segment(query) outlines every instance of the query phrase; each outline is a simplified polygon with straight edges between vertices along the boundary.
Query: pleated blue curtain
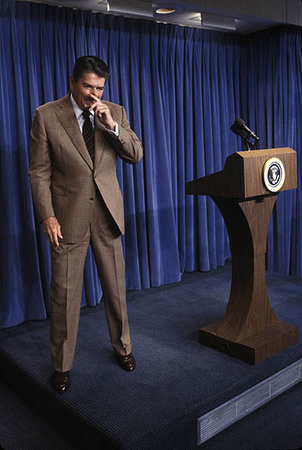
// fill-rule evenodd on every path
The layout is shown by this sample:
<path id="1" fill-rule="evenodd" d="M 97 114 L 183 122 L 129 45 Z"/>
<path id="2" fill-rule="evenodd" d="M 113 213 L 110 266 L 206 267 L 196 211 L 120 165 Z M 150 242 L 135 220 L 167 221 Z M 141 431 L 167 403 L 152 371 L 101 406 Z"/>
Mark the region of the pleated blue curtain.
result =
<path id="1" fill-rule="evenodd" d="M 291 147 L 297 151 L 298 175 L 298 189 L 280 193 L 271 219 L 268 240 L 267 265 L 268 269 L 290 274 L 301 276 L 302 272 L 302 249 L 301 242 L 302 220 L 301 207 L 302 203 L 301 192 L 301 178 L 302 156 L 301 148 L 302 90 L 302 36 L 300 28 L 290 27 L 283 27 L 275 31 L 265 31 L 245 40 L 245 51 L 242 57 L 242 86 L 245 86 L 242 98 L 241 107 L 249 122 L 251 128 L 255 129 L 260 137 L 260 148 L 268 148 Z"/>
<path id="2" fill-rule="evenodd" d="M 39 318 L 45 316 L 45 305 L 40 278 L 40 263 L 37 245 L 32 204 L 29 191 L 27 171 L 28 163 L 28 131 L 30 124 L 29 92 L 28 87 L 27 67 L 24 62 L 26 57 L 24 38 L 25 21 L 19 25 L 14 15 L 7 11 L 2 11 L 0 31 L 0 61 L 1 65 L 0 78 L 0 123 L 1 191 L 1 288 L 0 319 L 2 327 L 19 323 L 28 318 Z"/>
<path id="3" fill-rule="evenodd" d="M 10 3 L 0 0 L 0 80 L 1 242 L 1 276 L 0 327 L 13 326 L 25 320 L 45 318 L 49 309 L 50 256 L 49 247 L 39 224 L 35 222 L 28 179 L 29 134 L 33 112 L 40 104 L 62 97 L 69 90 L 69 78 L 76 58 L 85 54 L 96 54 L 109 63 L 111 74 L 103 98 L 125 105 L 131 125 L 144 144 L 144 161 L 135 166 L 119 162 L 117 172 L 124 198 L 126 234 L 124 241 L 127 289 L 140 289 L 179 281 L 184 271 L 209 270 L 223 264 L 230 255 L 227 234 L 221 215 L 210 198 L 185 196 L 185 182 L 221 170 L 228 155 L 243 148 L 240 139 L 229 130 L 237 115 L 244 118 L 261 136 L 261 147 L 291 146 L 297 150 L 301 168 L 301 134 L 298 126 L 301 113 L 301 33 L 293 27 L 245 37 L 130 19 L 23 2 Z M 272 221 L 268 244 L 268 267 L 301 276 L 301 181 L 299 176 L 299 190 L 281 194 Z M 82 305 L 96 305 L 102 294 L 91 249 L 89 250 L 85 269 Z"/>

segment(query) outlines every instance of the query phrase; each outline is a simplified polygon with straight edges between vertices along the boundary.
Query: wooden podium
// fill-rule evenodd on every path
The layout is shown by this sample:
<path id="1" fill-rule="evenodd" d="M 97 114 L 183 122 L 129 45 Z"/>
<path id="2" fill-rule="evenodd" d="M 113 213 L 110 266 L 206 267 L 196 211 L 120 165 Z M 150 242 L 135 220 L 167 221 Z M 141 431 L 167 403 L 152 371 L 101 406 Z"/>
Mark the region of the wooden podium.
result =
<path id="1" fill-rule="evenodd" d="M 232 278 L 230 296 L 225 315 L 221 322 L 199 328 L 199 342 L 252 364 L 256 364 L 298 342 L 299 327 L 279 321 L 269 301 L 266 288 L 265 269 L 265 258 L 267 243 L 267 235 L 271 215 L 279 191 L 297 188 L 297 164 L 296 152 L 289 148 L 260 150 L 236 152 L 227 158 L 223 171 L 186 183 L 186 194 L 201 195 L 209 195 L 214 201 L 223 215 L 228 231 L 232 256 Z"/>

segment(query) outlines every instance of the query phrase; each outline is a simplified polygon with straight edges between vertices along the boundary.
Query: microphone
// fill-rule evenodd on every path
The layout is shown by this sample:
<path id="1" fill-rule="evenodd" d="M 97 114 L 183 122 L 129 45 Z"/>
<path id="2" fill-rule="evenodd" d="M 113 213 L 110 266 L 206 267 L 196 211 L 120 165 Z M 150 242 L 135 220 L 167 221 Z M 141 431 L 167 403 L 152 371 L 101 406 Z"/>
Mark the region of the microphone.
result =
<path id="1" fill-rule="evenodd" d="M 253 131 L 249 129 L 245 122 L 240 118 L 238 118 L 234 121 L 236 122 L 231 126 L 231 130 L 236 134 L 242 135 L 240 132 L 240 131 L 244 131 L 249 135 L 247 136 L 251 137 L 257 141 L 259 140 L 259 138 Z"/>
<path id="2" fill-rule="evenodd" d="M 237 118 L 234 123 L 231 127 L 231 130 L 236 134 L 242 137 L 243 140 L 248 150 L 254 149 L 258 141 L 259 141 L 259 137 L 251 130 L 248 127 L 245 123 L 241 118 Z M 254 142 L 251 140 L 252 138 Z"/>

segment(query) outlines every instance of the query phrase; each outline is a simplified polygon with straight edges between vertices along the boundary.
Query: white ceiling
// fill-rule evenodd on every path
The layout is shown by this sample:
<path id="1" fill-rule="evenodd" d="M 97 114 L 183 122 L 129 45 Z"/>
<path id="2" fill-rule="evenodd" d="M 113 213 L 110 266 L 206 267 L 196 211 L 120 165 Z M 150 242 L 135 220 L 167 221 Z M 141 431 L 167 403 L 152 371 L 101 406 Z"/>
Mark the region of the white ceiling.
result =
<path id="1" fill-rule="evenodd" d="M 164 0 L 44 0 L 29 0 L 35 2 L 40 2 L 58 6 L 92 10 L 94 12 L 101 12 L 107 14 L 112 14 L 176 24 L 223 31 L 242 33 L 247 33 L 284 23 L 302 25 L 302 7 L 301 0 L 187 0 L 172 0 L 168 2 Z M 176 9 L 174 13 L 167 15 L 156 14 L 156 8 L 168 7 Z"/>

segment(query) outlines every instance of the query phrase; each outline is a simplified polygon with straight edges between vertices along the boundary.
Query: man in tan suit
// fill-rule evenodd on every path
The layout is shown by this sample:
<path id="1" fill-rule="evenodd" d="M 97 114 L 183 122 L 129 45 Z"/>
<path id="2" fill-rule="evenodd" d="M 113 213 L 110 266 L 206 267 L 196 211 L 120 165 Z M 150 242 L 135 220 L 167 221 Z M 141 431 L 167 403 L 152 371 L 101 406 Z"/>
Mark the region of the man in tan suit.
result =
<path id="1" fill-rule="evenodd" d="M 103 291 L 103 298 L 112 346 L 121 367 L 128 371 L 134 370 L 136 363 L 132 353 L 126 305 L 125 273 L 121 236 L 124 232 L 123 202 L 116 174 L 116 164 L 118 156 L 128 163 L 136 163 L 141 159 L 143 152 L 140 142 L 129 126 L 124 108 L 118 105 L 101 100 L 109 71 L 105 63 L 95 56 L 85 56 L 77 59 L 70 81 L 71 93 L 59 100 L 40 106 L 35 113 L 31 131 L 29 175 L 33 199 L 38 218 L 43 225 L 43 230 L 51 245 L 52 276 L 50 289 L 51 319 L 50 347 L 54 371 L 52 382 L 55 390 L 61 393 L 67 390 L 70 385 L 70 371 L 72 367 L 78 330 L 84 265 L 89 243 L 93 250 Z"/>

